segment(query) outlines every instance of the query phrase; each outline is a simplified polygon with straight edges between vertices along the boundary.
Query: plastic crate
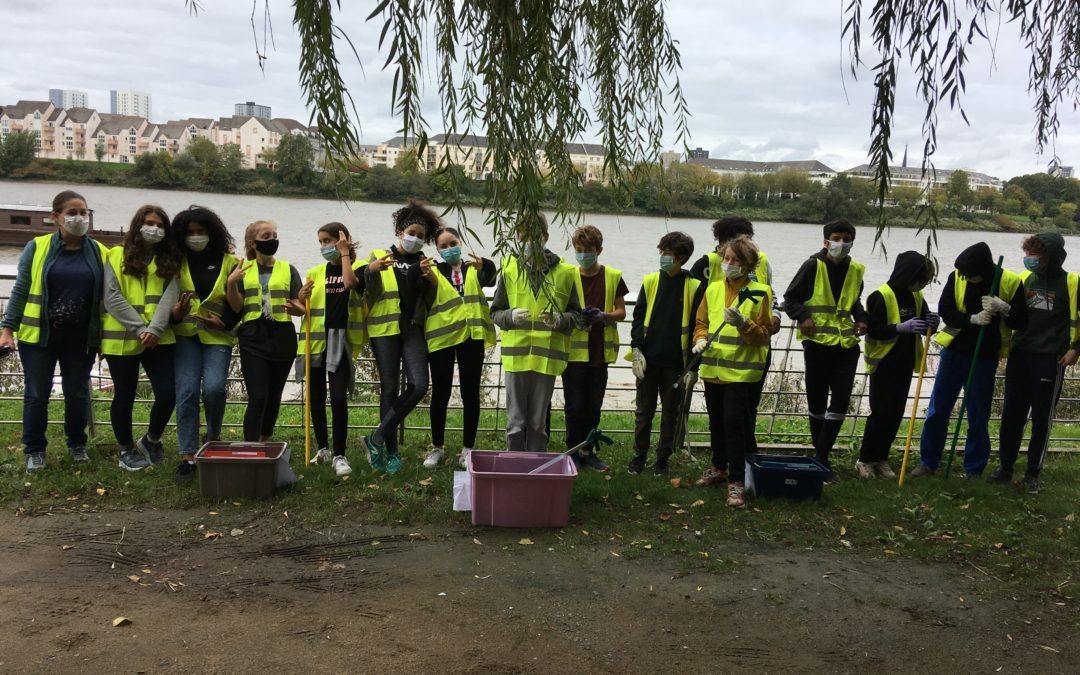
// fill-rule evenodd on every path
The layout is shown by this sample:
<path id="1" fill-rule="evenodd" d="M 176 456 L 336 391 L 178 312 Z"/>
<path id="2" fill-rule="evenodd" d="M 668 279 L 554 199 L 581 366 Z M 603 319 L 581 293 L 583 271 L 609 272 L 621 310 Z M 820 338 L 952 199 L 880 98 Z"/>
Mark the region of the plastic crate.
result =
<path id="1" fill-rule="evenodd" d="M 747 456 L 746 465 L 747 490 L 758 496 L 777 497 L 785 497 L 795 499 L 820 498 L 825 477 L 829 471 L 817 458 L 801 456 L 767 455 L 753 453 Z"/>
<path id="2" fill-rule="evenodd" d="M 274 494 L 277 483 L 277 465 L 286 449 L 286 442 L 244 443 L 213 441 L 203 445 L 196 455 L 200 493 L 203 497 L 222 498 L 253 497 L 269 497 Z"/>
<path id="3" fill-rule="evenodd" d="M 472 524 L 505 527 L 562 527 L 568 523 L 573 482 L 577 475 L 577 469 L 572 459 L 566 456 L 536 475 L 528 472 L 559 455 L 555 453 L 529 453 L 478 451 L 473 450 L 468 457 L 468 469 L 472 482 Z"/>

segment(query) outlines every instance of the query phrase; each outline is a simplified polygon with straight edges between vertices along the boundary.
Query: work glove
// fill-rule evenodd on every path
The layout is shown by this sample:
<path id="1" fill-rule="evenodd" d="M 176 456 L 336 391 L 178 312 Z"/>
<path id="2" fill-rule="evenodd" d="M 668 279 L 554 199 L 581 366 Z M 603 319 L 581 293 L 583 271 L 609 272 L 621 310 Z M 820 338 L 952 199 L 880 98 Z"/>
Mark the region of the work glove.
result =
<path id="1" fill-rule="evenodd" d="M 934 331 L 938 330 L 940 323 L 940 316 L 935 313 L 930 313 L 925 316 L 924 319 L 929 327 Z"/>
<path id="2" fill-rule="evenodd" d="M 984 311 L 989 311 L 1002 317 L 1008 316 L 1011 308 L 1009 303 L 996 296 L 982 296 L 982 307 Z"/>
<path id="3" fill-rule="evenodd" d="M 530 313 L 528 309 L 516 308 L 512 310 L 512 321 L 514 326 L 521 327 L 528 325 L 530 317 Z"/>
<path id="4" fill-rule="evenodd" d="M 703 338 L 696 341 L 692 348 L 692 353 L 696 355 L 702 353 L 707 348 L 708 342 L 706 339 Z"/>
<path id="5" fill-rule="evenodd" d="M 560 330 L 563 317 L 559 314 L 546 311 L 541 313 L 539 318 L 544 325 L 553 330 Z"/>
<path id="6" fill-rule="evenodd" d="M 698 374 L 696 370 L 692 369 L 684 373 L 680 379 L 679 384 L 680 389 L 684 392 L 688 391 L 692 391 L 698 380 Z"/>
<path id="7" fill-rule="evenodd" d="M 592 326 L 604 322 L 605 316 L 604 312 L 598 308 L 594 307 L 587 307 L 582 311 L 582 315 L 587 325 Z"/>
<path id="8" fill-rule="evenodd" d="M 641 349 L 637 348 L 632 348 L 632 371 L 635 378 L 639 381 L 643 380 L 645 376 L 647 362 Z"/>
<path id="9" fill-rule="evenodd" d="M 920 318 L 913 318 L 896 325 L 896 332 L 903 334 L 921 334 L 919 335 L 926 334 L 927 322 Z"/>
<path id="10" fill-rule="evenodd" d="M 994 313 L 988 310 L 982 310 L 984 311 L 972 315 L 970 319 L 970 324 L 978 326 L 985 326 L 990 324 L 994 316 Z"/>
<path id="11" fill-rule="evenodd" d="M 741 314 L 737 309 L 728 307 L 724 311 L 724 316 L 725 322 L 733 326 L 738 329 L 742 328 L 746 325 L 747 321 L 746 317 Z"/>

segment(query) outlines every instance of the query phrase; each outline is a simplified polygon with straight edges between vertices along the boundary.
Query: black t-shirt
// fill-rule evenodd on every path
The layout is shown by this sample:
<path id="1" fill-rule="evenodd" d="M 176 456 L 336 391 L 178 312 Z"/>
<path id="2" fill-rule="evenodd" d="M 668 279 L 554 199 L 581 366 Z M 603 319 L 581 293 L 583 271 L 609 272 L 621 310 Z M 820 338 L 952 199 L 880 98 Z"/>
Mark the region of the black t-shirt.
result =
<path id="1" fill-rule="evenodd" d="M 338 263 L 326 263 L 325 292 L 326 296 L 326 304 L 325 325 L 326 329 L 346 329 L 348 324 L 349 292 L 344 283 L 342 264 Z"/>
<path id="2" fill-rule="evenodd" d="M 82 249 L 71 250 L 63 249 L 57 256 L 50 267 L 46 280 L 48 295 L 47 317 L 52 328 L 68 328 L 88 325 L 90 319 L 94 282 L 94 276 Z"/>

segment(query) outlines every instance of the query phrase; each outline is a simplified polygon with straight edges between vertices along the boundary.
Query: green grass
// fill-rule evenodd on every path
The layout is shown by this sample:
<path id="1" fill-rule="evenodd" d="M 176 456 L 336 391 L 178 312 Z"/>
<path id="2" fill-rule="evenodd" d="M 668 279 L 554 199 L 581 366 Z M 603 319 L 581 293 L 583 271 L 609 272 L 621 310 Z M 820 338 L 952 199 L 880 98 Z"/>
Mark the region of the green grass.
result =
<path id="1" fill-rule="evenodd" d="M 752 499 L 744 512 L 725 508 L 723 490 L 688 487 L 709 461 L 703 452 L 695 462 L 677 454 L 673 475 L 682 479 L 680 488 L 656 476 L 629 476 L 623 469 L 631 454 L 629 435 L 617 435 L 616 444 L 602 453 L 614 469 L 610 474 L 583 473 L 575 482 L 570 525 L 561 530 L 475 535 L 502 539 L 512 548 L 520 535 L 531 538 L 538 546 L 596 550 L 625 558 L 667 558 L 691 568 L 723 571 L 742 564 L 759 546 L 955 564 L 971 575 L 987 575 L 1011 584 L 1068 595 L 1080 555 L 1080 530 L 1075 519 L 1080 507 L 1080 456 L 1052 456 L 1044 472 L 1044 490 L 1031 496 L 1016 488 L 962 480 L 960 468 L 948 482 L 941 477 L 909 481 L 901 490 L 893 481 L 860 482 L 852 476 L 853 454 L 843 452 L 836 462 L 843 480 L 827 489 L 820 502 Z M 208 510 L 238 518 L 282 517 L 314 527 L 337 521 L 405 527 L 430 533 L 471 528 L 469 514 L 452 512 L 452 469 L 427 472 L 419 465 L 428 445 L 424 432 L 411 431 L 403 448 L 405 470 L 393 477 L 375 475 L 355 450 L 361 431 L 351 430 L 350 457 L 355 473 L 347 480 L 336 479 L 328 467 L 303 467 L 303 434 L 297 429 L 287 429 L 282 436 L 293 449 L 294 467 L 303 479 L 271 500 L 214 500 L 201 498 L 195 485 L 179 487 L 172 483 L 173 455 L 164 467 L 131 475 L 116 466 L 116 449 L 108 426 L 98 428 L 93 465 L 79 470 L 67 459 L 59 426 L 51 425 L 49 467 L 39 475 L 25 476 L 17 425 L 0 426 L 0 503 L 25 511 L 193 508 L 193 522 L 201 522 Z M 7 400 L 0 403 L 2 419 L 18 419 L 19 403 Z M 481 434 L 480 447 L 500 447 L 501 434 L 489 431 Z M 361 409 L 353 412 L 352 424 L 373 423 L 373 410 Z M 285 408 L 282 424 L 300 424 L 301 408 Z M 629 428 L 629 415 L 608 415 L 604 422 Z M 227 421 L 238 422 L 242 406 L 230 406 Z M 450 432 L 448 445 L 456 450 L 460 435 Z M 172 430 L 165 437 L 167 449 L 176 450 Z M 139 405 L 135 418 L 145 420 L 145 405 Z M 450 426 L 461 424 L 457 413 L 451 412 Z M 229 429 L 226 437 L 239 438 L 239 430 Z M 413 418 L 414 425 L 426 420 L 426 413 Z M 53 419 L 62 412 L 54 403 Z"/>

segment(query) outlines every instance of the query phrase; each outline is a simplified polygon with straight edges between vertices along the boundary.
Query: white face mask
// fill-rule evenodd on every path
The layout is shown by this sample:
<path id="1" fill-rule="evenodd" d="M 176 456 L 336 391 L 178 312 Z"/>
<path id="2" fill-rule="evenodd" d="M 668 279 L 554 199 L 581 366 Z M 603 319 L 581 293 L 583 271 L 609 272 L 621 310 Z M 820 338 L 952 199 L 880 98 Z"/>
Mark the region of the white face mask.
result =
<path id="1" fill-rule="evenodd" d="M 408 253 L 415 253 L 421 250 L 423 246 L 423 240 L 413 235 L 405 234 L 401 238 L 401 243 L 403 252 Z"/>
<path id="2" fill-rule="evenodd" d="M 80 215 L 68 215 L 63 218 L 62 225 L 63 229 L 68 233 L 74 236 L 83 236 L 89 231 L 90 222 L 88 217 Z"/>
<path id="3" fill-rule="evenodd" d="M 721 267 L 724 274 L 727 279 L 737 279 L 743 277 L 743 269 L 741 265 L 734 265 L 726 263 L 721 263 Z"/>
<path id="4" fill-rule="evenodd" d="M 841 260 L 848 255 L 852 247 L 852 243 L 848 242 L 840 242 L 830 241 L 828 245 L 828 253 L 829 257 L 835 260 Z"/>
<path id="5" fill-rule="evenodd" d="M 197 252 L 202 252 L 207 246 L 210 239 L 208 235 L 192 235 L 186 237 L 185 240 L 186 246 L 191 250 Z"/>
<path id="6" fill-rule="evenodd" d="M 141 236 L 144 241 L 150 244 L 156 244 L 162 241 L 165 237 L 165 230 L 160 227 L 149 225 L 142 225 L 140 232 Z"/>

